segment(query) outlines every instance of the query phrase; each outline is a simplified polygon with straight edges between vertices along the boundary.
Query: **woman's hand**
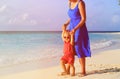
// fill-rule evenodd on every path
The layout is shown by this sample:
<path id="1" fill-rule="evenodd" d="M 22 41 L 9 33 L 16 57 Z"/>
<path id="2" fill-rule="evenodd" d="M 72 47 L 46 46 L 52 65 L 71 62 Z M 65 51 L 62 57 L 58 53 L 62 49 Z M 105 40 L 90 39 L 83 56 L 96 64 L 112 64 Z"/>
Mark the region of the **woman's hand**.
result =
<path id="1" fill-rule="evenodd" d="M 66 29 L 65 23 L 62 27 L 62 28 L 63 33 Z"/>
<path id="2" fill-rule="evenodd" d="M 77 29 L 73 29 L 71 32 L 71 34 L 75 34 L 76 30 Z"/>
<path id="3" fill-rule="evenodd" d="M 65 31 L 70 22 L 70 19 L 69 19 L 63 24 L 62 29 L 62 31 Z"/>
<path id="4" fill-rule="evenodd" d="M 74 30 L 73 28 L 72 33 L 75 34 L 75 29 Z"/>

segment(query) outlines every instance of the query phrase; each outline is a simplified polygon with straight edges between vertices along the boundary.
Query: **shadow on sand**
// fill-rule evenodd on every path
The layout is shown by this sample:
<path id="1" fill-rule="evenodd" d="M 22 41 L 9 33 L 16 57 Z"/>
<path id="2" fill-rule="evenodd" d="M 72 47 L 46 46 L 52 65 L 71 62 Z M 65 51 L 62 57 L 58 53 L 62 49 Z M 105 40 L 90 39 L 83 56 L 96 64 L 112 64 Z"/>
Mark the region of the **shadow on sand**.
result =
<path id="1" fill-rule="evenodd" d="M 116 67 L 114 68 L 109 68 L 98 70 L 94 70 L 87 72 L 87 75 L 98 74 L 111 73 L 113 73 L 120 72 L 120 68 Z M 76 73 L 76 75 L 79 75 L 81 73 Z"/>
<path id="2" fill-rule="evenodd" d="M 108 73 L 120 72 L 120 68 L 116 67 L 114 68 L 108 68 L 100 70 L 94 70 L 87 73 L 87 75 L 95 74 L 99 74 Z"/>

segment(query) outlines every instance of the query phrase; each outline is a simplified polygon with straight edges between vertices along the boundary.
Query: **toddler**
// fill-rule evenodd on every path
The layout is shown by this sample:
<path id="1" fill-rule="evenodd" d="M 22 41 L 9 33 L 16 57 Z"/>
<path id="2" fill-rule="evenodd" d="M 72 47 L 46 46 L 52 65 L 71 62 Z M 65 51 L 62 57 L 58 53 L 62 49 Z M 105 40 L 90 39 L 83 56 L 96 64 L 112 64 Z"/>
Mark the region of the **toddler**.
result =
<path id="1" fill-rule="evenodd" d="M 74 38 L 73 34 L 69 34 L 71 33 L 67 30 L 66 30 L 62 32 L 62 39 L 64 43 L 64 47 L 63 50 L 64 54 L 61 58 L 60 62 L 63 72 L 61 72 L 61 75 L 66 75 L 70 74 L 72 76 L 75 76 L 75 72 L 74 61 L 74 56 L 75 54 L 73 48 L 74 42 Z M 70 72 L 71 72 L 72 73 L 70 73 Z"/>

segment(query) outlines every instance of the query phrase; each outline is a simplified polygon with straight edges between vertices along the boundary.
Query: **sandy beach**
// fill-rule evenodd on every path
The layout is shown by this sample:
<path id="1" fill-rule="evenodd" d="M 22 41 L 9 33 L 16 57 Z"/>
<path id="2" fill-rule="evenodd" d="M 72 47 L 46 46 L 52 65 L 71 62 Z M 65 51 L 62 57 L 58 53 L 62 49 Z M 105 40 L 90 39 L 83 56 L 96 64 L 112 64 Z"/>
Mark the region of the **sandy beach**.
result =
<path id="1" fill-rule="evenodd" d="M 41 69 L 39 69 L 28 71 L 17 73 L 13 73 L 6 75 L 0 76 L 0 79 L 120 79 L 120 49 L 115 49 L 117 50 L 109 50 L 101 52 L 95 55 L 90 58 L 87 58 L 87 62 L 86 66 L 87 74 L 85 77 L 78 77 L 77 75 L 80 73 L 79 64 L 78 60 L 76 59 L 75 63 L 76 71 L 76 75 L 73 77 L 68 76 L 70 75 L 64 76 L 58 76 L 58 75 L 61 71 L 61 69 L 59 65 L 54 67 L 47 68 Z"/>

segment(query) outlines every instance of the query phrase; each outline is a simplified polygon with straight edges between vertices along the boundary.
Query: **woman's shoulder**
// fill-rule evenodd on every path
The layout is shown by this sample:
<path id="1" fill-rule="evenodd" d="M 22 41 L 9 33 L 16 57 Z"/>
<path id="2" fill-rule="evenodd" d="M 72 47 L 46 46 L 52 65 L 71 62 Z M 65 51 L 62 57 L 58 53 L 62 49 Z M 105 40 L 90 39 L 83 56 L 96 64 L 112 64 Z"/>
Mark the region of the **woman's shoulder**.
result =
<path id="1" fill-rule="evenodd" d="M 79 0 L 79 4 L 84 4 L 86 3 L 82 0 Z"/>
<path id="2" fill-rule="evenodd" d="M 78 4 L 79 7 L 84 6 L 85 6 L 85 2 L 82 0 L 80 0 Z"/>
<path id="3" fill-rule="evenodd" d="M 71 4 L 71 3 L 72 2 L 68 1 L 68 5 L 70 8 Z"/>

